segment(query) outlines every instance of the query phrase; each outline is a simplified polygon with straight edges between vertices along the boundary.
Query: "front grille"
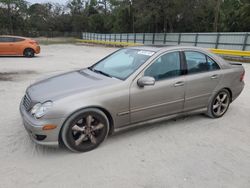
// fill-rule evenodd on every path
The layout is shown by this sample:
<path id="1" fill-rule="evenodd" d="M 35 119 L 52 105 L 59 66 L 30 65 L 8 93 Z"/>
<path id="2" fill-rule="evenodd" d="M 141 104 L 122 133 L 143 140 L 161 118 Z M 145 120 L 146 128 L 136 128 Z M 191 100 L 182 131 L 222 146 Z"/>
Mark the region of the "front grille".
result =
<path id="1" fill-rule="evenodd" d="M 26 93 L 23 99 L 23 104 L 26 110 L 29 111 L 31 108 L 31 104 L 32 102 L 30 98 Z"/>

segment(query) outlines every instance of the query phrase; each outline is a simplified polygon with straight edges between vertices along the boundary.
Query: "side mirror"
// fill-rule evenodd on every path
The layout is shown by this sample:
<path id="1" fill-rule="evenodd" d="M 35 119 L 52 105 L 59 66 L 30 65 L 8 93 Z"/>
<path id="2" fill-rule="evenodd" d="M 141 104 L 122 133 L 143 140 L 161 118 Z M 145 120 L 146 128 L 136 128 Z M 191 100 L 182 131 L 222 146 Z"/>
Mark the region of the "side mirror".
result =
<path id="1" fill-rule="evenodd" d="M 139 79 L 138 79 L 137 83 L 139 87 L 149 86 L 153 86 L 155 83 L 155 79 L 153 77 L 145 76 L 143 77 L 142 77 Z"/>

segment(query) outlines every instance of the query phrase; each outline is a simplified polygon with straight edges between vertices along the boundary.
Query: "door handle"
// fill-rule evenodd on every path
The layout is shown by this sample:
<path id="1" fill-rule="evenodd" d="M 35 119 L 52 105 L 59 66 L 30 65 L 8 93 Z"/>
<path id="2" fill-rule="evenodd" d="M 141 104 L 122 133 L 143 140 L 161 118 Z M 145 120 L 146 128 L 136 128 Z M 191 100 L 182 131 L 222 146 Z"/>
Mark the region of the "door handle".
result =
<path id="1" fill-rule="evenodd" d="M 214 75 L 213 76 L 212 74 L 211 79 L 217 79 L 218 77 L 218 75 L 216 74 Z"/>
<path id="2" fill-rule="evenodd" d="M 178 81 L 180 82 L 176 82 L 174 85 L 174 87 L 177 87 L 185 85 L 184 84 L 184 82 L 182 81 Z"/>

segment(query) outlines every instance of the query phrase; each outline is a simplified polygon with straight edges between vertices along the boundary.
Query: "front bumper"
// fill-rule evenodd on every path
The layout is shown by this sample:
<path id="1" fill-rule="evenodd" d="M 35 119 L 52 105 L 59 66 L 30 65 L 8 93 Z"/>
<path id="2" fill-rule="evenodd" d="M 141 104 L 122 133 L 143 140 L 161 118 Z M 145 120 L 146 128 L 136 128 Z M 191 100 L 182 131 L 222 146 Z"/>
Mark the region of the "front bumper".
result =
<path id="1" fill-rule="evenodd" d="M 65 119 L 64 118 L 56 119 L 36 119 L 29 114 L 26 110 L 21 101 L 20 107 L 20 111 L 23 121 L 24 126 L 26 130 L 30 136 L 32 140 L 36 143 L 41 145 L 52 146 L 58 146 L 59 144 L 59 137 L 61 126 L 62 126 Z M 57 128 L 56 128 L 52 130 L 44 130 L 42 129 L 44 125 L 46 125 L 49 124 L 57 125 Z"/>

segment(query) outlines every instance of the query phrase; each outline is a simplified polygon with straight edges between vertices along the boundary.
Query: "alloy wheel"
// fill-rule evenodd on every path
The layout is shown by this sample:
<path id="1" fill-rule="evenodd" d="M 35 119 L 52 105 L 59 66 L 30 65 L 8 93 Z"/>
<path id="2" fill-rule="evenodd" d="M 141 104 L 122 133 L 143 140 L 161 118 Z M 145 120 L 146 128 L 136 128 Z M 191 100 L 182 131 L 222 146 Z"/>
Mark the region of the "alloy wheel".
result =
<path id="1" fill-rule="evenodd" d="M 91 115 L 89 115 L 87 116 L 82 118 L 77 121 L 72 127 L 72 134 L 75 141 L 75 145 L 78 146 L 84 142 L 86 142 L 90 141 L 90 143 L 95 144 L 97 144 L 97 140 L 100 132 L 104 127 L 104 124 L 99 120 Z"/>
<path id="2" fill-rule="evenodd" d="M 227 92 L 222 91 L 222 92 L 219 93 L 216 97 L 213 103 L 212 108 L 213 112 L 217 117 L 221 116 L 227 111 L 230 101 L 229 96 Z"/>
<path id="3" fill-rule="evenodd" d="M 32 49 L 25 49 L 24 54 L 25 57 L 34 57 L 34 50 Z"/>
<path id="4" fill-rule="evenodd" d="M 65 123 L 65 124 L 62 129 L 61 133 L 61 137 L 63 142 L 70 150 L 78 152 L 84 152 L 92 150 L 99 146 L 105 139 L 107 137 L 109 130 L 109 121 L 105 114 L 101 110 L 93 108 L 88 108 L 90 109 L 84 109 L 72 115 Z"/>

